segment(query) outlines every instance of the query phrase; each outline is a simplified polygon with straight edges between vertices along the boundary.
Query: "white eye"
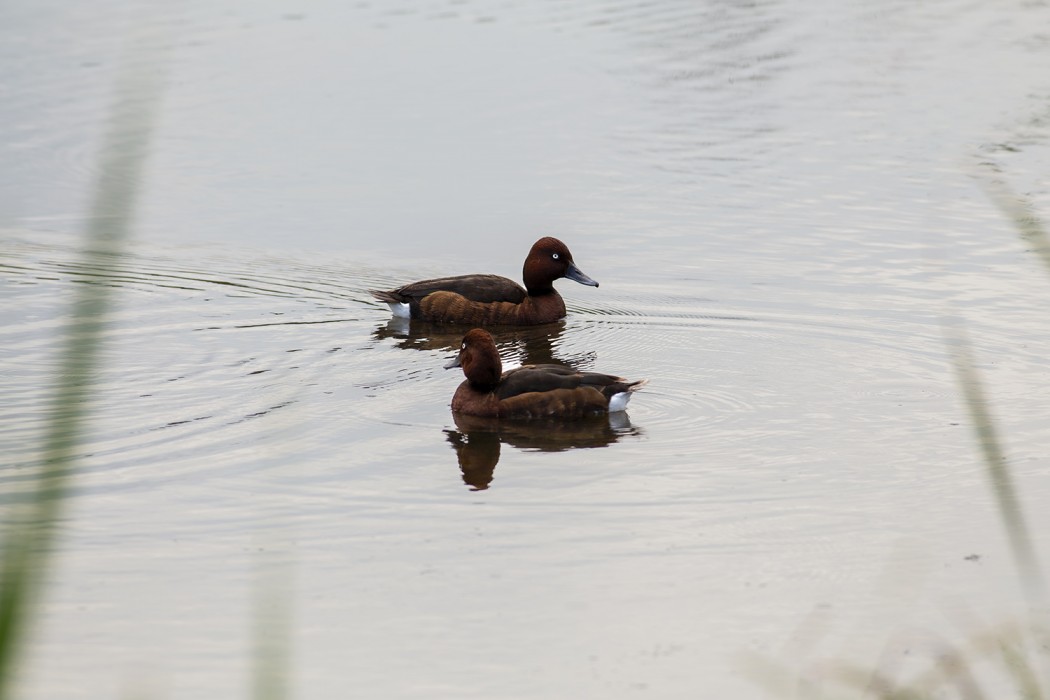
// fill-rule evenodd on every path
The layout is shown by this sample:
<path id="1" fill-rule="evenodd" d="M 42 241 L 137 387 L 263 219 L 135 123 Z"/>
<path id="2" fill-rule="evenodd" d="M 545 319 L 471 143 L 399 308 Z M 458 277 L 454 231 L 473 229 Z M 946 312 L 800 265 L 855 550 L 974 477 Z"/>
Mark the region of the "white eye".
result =
<path id="1" fill-rule="evenodd" d="M 559 259 L 559 254 L 557 253 L 553 253 L 552 256 L 553 259 Z"/>
<path id="2" fill-rule="evenodd" d="M 461 350 L 465 350 L 466 346 L 465 342 L 461 344 Z"/>

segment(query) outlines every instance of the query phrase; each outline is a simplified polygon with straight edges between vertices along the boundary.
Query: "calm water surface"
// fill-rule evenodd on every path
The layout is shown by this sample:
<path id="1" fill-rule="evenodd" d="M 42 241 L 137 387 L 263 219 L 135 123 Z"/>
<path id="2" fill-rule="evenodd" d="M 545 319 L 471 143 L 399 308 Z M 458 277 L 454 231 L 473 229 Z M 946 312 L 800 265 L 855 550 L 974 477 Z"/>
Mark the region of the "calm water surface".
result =
<path id="1" fill-rule="evenodd" d="M 1038 552 L 1049 548 L 1050 275 L 986 192 L 998 182 L 1025 197 L 1037 215 L 1050 212 L 1050 10 L 1045 3 L 852 2 L 316 3 L 36 3 L 0 9 L 0 295 L 0 513 L 8 521 L 31 486 L 71 301 L 79 284 L 110 284 L 117 293 L 58 557 L 18 687 L 24 698 L 229 697 L 248 692 L 260 571 L 273 567 L 288 607 L 292 695 L 305 698 L 765 697 L 760 676 L 745 663 L 753 655 L 804 676 L 826 659 L 923 665 L 938 645 L 1026 615 L 1025 601 L 942 331 L 945 320 L 966 325 Z M 533 240 L 557 234 L 600 289 L 560 282 L 569 317 L 555 325 L 498 334 L 505 363 L 556 361 L 650 380 L 625 416 L 572 426 L 496 426 L 455 421 L 447 406 L 461 375 L 443 370 L 463 331 L 395 321 L 365 290 L 447 273 L 492 272 L 515 278 Z M 162 64 L 165 88 L 129 250 L 100 269 L 84 265 L 81 248 L 115 74 L 126 63 Z"/>

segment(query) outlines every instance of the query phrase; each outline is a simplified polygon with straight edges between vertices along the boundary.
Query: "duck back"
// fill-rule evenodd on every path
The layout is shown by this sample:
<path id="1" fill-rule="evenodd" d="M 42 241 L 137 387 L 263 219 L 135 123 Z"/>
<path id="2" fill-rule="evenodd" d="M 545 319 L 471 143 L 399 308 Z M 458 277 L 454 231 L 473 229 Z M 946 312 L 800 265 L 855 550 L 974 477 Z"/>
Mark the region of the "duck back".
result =
<path id="1" fill-rule="evenodd" d="M 524 366 L 504 372 L 496 392 L 499 398 L 505 400 L 527 392 L 543 392 L 561 389 L 573 390 L 590 388 L 595 390 L 607 399 L 617 394 L 630 391 L 640 382 L 632 382 L 613 375 L 594 372 L 580 372 L 568 366 L 552 364 L 541 364 Z"/>
<path id="2" fill-rule="evenodd" d="M 413 304 L 417 303 L 426 296 L 443 291 L 457 294 L 470 301 L 482 303 L 505 302 L 517 304 L 525 299 L 526 293 L 524 288 L 512 280 L 498 275 L 484 274 L 452 276 L 418 281 L 387 292 L 380 292 L 386 296 L 382 300 Z"/>

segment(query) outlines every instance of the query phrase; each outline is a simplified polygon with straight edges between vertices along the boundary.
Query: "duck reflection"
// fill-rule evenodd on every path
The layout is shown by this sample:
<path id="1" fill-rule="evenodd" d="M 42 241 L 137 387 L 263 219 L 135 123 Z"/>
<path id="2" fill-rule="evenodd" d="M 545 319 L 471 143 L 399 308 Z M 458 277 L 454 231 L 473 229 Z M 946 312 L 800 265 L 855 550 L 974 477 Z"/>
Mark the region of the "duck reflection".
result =
<path id="1" fill-rule="evenodd" d="M 557 452 L 571 449 L 604 447 L 614 443 L 624 436 L 641 434 L 641 430 L 632 425 L 626 413 L 621 411 L 611 414 L 595 416 L 573 421 L 540 420 L 510 421 L 457 414 L 452 414 L 458 430 L 445 430 L 446 438 L 456 453 L 463 480 L 473 490 L 486 490 L 492 481 L 503 443 L 522 450 Z"/>
<path id="2" fill-rule="evenodd" d="M 560 345 L 566 322 L 562 320 L 539 326 L 501 326 L 493 333 L 501 355 L 514 357 L 521 364 L 556 364 L 574 367 L 584 366 L 595 361 L 597 355 L 592 351 L 569 354 Z M 398 347 L 408 349 L 458 352 L 465 332 L 469 327 L 398 318 L 394 318 L 376 328 L 372 335 L 375 340 L 393 339 Z"/>

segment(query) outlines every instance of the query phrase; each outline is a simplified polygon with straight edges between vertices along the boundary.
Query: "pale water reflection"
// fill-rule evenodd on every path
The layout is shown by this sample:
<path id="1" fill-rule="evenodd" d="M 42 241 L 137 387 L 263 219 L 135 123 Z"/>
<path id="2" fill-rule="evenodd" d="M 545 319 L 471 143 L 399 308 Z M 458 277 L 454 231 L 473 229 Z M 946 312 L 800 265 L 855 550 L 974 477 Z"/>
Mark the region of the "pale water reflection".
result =
<path id="1" fill-rule="evenodd" d="M 229 697 L 245 694 L 252 642 L 250 598 L 260 555 L 284 561 L 290 577 L 292 695 L 304 697 L 485 698 L 766 696 L 739 659 L 756 655 L 812 679 L 827 658 L 921 666 L 937 654 L 929 640 L 965 638 L 972 610 L 991 623 L 1028 614 L 941 329 L 945 316 L 964 322 L 1037 553 L 1049 551 L 1050 327 L 1045 311 L 1050 279 L 1011 220 L 988 197 L 988 178 L 1026 196 L 1035 214 L 1050 209 L 1050 10 L 1045 3 L 681 2 L 489 3 L 436 0 L 360 3 L 76 3 L 57 1 L 0 8 L 0 59 L 6 66 L 0 122 L 0 514 L 5 523 L 38 463 L 61 333 L 77 285 L 113 284 L 117 305 L 107 322 L 92 407 L 53 578 L 19 684 L 22 698 Z M 550 327 L 500 332 L 497 342 L 506 362 L 557 362 L 649 379 L 624 416 L 579 426 L 462 425 L 448 409 L 461 375 L 442 369 L 464 330 L 399 323 L 366 290 L 446 274 L 489 272 L 516 279 L 529 244 L 545 234 L 561 237 L 601 289 L 561 284 L 569 315 Z M 84 267 L 79 244 L 115 67 L 129 36 L 166 42 L 171 66 L 130 250 L 110 265 Z"/>

